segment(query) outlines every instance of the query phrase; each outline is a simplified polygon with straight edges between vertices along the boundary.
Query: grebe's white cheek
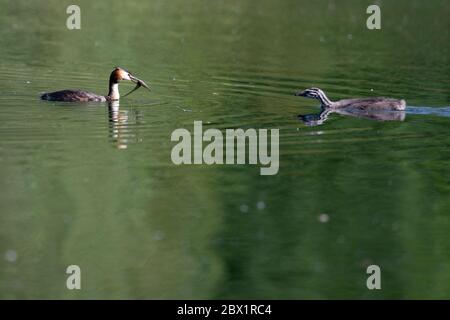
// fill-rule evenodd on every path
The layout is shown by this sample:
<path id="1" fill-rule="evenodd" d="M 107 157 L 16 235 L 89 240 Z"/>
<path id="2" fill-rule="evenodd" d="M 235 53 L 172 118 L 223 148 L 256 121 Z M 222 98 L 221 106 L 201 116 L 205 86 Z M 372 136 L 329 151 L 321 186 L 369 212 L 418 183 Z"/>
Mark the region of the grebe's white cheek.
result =
<path id="1" fill-rule="evenodd" d="M 129 75 L 130 74 L 124 73 L 122 76 L 122 80 L 127 80 L 131 81 L 131 79 Z"/>

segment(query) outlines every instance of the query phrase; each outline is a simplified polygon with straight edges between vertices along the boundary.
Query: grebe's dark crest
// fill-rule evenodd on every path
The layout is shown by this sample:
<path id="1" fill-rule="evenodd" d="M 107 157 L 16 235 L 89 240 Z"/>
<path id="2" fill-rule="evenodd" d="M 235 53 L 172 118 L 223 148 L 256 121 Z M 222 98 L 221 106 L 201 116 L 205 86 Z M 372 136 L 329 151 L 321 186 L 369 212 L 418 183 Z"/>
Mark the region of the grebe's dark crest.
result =
<path id="1" fill-rule="evenodd" d="M 321 89 L 313 87 L 300 92 L 296 93 L 297 96 L 301 96 L 316 99 L 321 102 L 322 107 L 326 108 L 341 109 L 353 109 L 373 111 L 401 111 L 405 110 L 406 106 L 405 100 L 400 100 L 389 98 L 381 97 L 365 98 L 347 99 L 341 100 L 334 102 L 329 99 Z"/>
<path id="2" fill-rule="evenodd" d="M 117 66 L 111 73 L 109 79 L 109 90 L 108 95 L 104 96 L 95 94 L 91 92 L 79 90 L 64 90 L 42 94 L 40 99 L 54 101 L 77 102 L 97 102 L 116 101 L 120 99 L 120 96 L 118 87 L 120 81 L 124 80 L 131 81 L 137 84 L 136 88 L 142 86 L 148 89 L 150 89 L 146 83 L 132 75 L 131 73 L 124 69 Z"/>

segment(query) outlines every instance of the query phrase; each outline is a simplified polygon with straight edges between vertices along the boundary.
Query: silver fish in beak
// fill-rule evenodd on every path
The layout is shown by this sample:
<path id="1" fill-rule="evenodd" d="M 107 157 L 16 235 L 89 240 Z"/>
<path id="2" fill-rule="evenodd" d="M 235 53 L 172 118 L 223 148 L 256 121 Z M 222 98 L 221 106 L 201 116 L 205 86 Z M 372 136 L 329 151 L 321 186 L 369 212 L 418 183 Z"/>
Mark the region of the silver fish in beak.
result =
<path id="1" fill-rule="evenodd" d="M 124 95 L 124 97 L 130 94 L 141 87 L 141 86 L 148 89 L 149 90 L 151 90 L 149 86 L 142 80 L 134 76 L 129 73 L 128 76 L 130 81 L 131 81 L 137 84 L 136 85 L 134 89 L 133 89 L 129 92 Z"/>

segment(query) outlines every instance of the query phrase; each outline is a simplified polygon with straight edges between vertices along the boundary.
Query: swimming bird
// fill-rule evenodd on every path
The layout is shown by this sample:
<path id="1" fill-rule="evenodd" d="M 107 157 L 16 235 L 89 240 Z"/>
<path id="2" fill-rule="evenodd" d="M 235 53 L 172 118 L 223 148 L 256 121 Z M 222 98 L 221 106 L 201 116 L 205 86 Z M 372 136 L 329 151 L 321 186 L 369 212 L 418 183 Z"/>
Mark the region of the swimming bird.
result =
<path id="1" fill-rule="evenodd" d="M 41 99 L 45 100 L 54 101 L 77 102 L 97 102 L 116 101 L 120 99 L 119 88 L 119 82 L 123 80 L 127 80 L 136 83 L 136 87 L 131 91 L 127 95 L 135 90 L 141 86 L 142 86 L 150 90 L 147 84 L 143 81 L 132 75 L 131 73 L 124 69 L 119 67 L 115 67 L 111 73 L 109 79 L 109 93 L 105 96 L 96 94 L 91 92 L 79 90 L 64 90 L 42 94 Z"/>
<path id="2" fill-rule="evenodd" d="M 320 101 L 323 108 L 342 109 L 348 109 L 370 111 L 401 111 L 405 110 L 406 106 L 405 100 L 399 100 L 390 98 L 382 97 L 361 98 L 351 99 L 347 99 L 341 100 L 334 102 L 329 99 L 321 89 L 313 87 L 300 92 L 296 93 L 296 96 L 300 96 L 317 99 Z"/>

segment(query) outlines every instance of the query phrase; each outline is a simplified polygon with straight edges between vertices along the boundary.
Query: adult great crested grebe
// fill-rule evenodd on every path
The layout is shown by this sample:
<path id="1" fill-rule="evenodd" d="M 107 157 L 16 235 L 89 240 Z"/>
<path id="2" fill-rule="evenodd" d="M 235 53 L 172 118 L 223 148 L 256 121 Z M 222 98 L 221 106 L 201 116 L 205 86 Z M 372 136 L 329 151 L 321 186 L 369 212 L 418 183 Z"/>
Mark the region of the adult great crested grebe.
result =
<path id="1" fill-rule="evenodd" d="M 317 88 L 310 88 L 303 91 L 296 93 L 296 96 L 300 96 L 317 99 L 321 102 L 322 107 L 326 108 L 341 109 L 352 109 L 372 111 L 401 111 L 405 110 L 406 106 L 405 100 L 400 100 L 389 98 L 381 97 L 365 98 L 347 99 L 341 100 L 334 102 L 329 99 L 321 89 Z"/>
<path id="2" fill-rule="evenodd" d="M 118 87 L 120 80 L 127 80 L 136 83 L 136 87 L 131 91 L 127 95 L 129 94 L 141 86 L 142 86 L 150 90 L 147 84 L 143 81 L 137 78 L 123 68 L 117 67 L 112 71 L 109 80 L 109 92 L 107 96 L 99 95 L 95 94 L 91 92 L 78 90 L 64 90 L 42 94 L 40 99 L 52 101 L 77 102 L 97 102 L 116 101 L 120 99 L 120 96 Z"/>

